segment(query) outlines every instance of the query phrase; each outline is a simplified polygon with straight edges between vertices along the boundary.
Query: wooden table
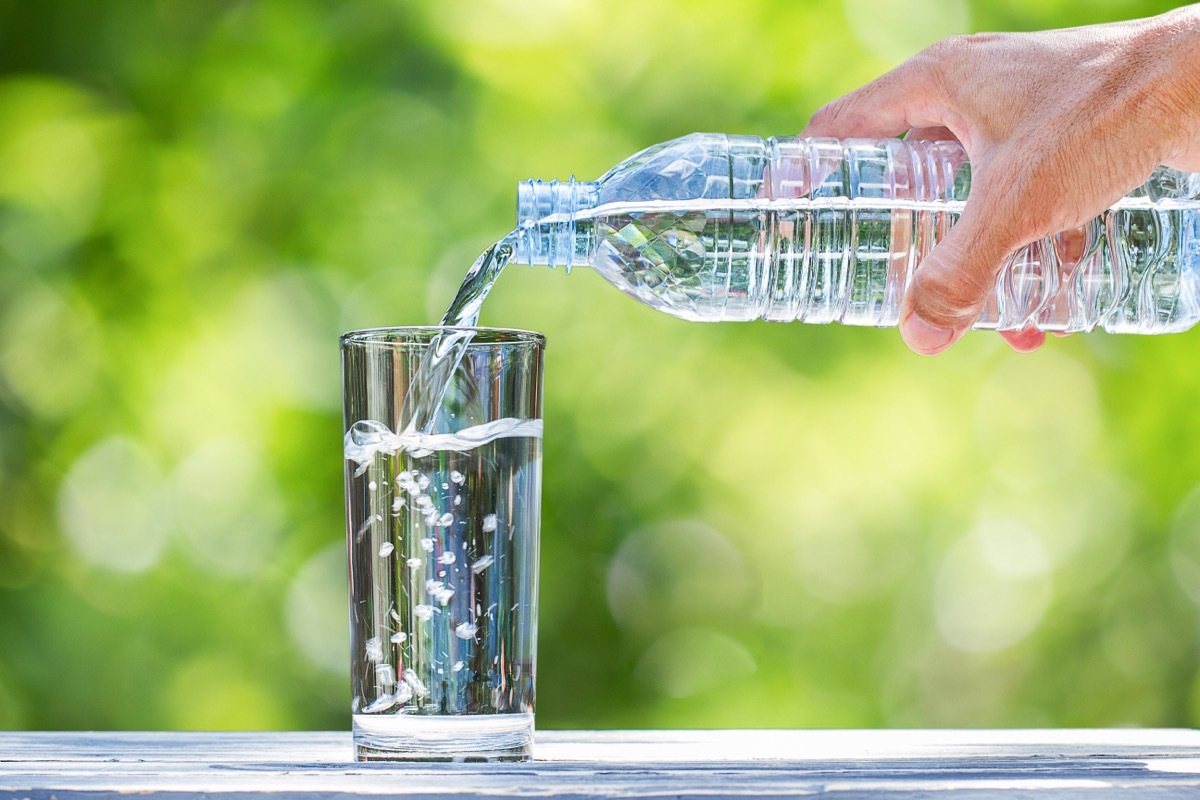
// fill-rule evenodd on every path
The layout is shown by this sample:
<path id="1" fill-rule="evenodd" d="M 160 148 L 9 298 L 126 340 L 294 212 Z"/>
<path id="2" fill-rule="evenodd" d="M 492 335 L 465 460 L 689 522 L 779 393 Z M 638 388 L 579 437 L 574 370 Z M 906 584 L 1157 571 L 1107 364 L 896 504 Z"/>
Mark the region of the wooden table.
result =
<path id="1" fill-rule="evenodd" d="M 0 800 L 100 800 L 124 795 L 248 799 L 268 794 L 277 799 L 392 795 L 413 798 L 558 797 L 676 798 L 819 796 L 844 800 L 861 798 L 957 800 L 961 798 L 1174 798 L 1200 800 L 1200 731 L 1132 730 L 956 731 L 669 731 L 539 732 L 532 763 L 434 764 L 353 763 L 350 733 L 0 733 Z"/>

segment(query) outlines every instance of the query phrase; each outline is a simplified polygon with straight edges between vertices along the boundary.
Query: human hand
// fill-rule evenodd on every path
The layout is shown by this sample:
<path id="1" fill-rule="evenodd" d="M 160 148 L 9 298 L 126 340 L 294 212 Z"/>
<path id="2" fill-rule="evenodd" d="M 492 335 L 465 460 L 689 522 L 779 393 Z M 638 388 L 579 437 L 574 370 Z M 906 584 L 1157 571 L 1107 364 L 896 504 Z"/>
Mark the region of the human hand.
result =
<path id="1" fill-rule="evenodd" d="M 1027 34 L 984 34 L 954 37 L 935 44 L 877 80 L 817 110 L 801 135 L 845 138 L 911 136 L 956 138 L 965 148 L 972 165 L 972 189 L 959 221 L 918 267 L 900 314 L 900 334 L 916 353 L 935 355 L 950 347 L 974 323 L 1006 260 L 1019 248 L 1045 236 L 1077 227 L 1098 215 L 1146 179 L 1159 163 L 1185 171 L 1200 171 L 1200 4 L 1143 20 Z M 1032 351 L 1044 342 L 1045 333 L 1028 329 L 1001 334 L 1016 351 Z"/>

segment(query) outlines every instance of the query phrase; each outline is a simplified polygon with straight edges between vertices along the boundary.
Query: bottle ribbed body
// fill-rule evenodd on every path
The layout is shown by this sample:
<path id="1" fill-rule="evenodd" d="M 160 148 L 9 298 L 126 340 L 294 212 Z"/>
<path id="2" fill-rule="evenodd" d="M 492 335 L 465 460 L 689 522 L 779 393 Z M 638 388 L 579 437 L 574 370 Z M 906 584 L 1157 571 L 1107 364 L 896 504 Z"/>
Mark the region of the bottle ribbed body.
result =
<path id="1" fill-rule="evenodd" d="M 685 319 L 703 321 L 758 319 L 889 326 L 897 324 L 901 300 L 921 261 L 955 223 L 970 192 L 970 167 L 961 146 L 953 142 L 776 138 L 695 134 L 642 151 L 593 183 L 522 184 L 515 260 L 536 264 L 591 266 L 624 292 L 646 304 Z M 1099 326 L 1114 332 L 1158 333 L 1186 329 L 1200 319 L 1200 175 L 1158 168 L 1148 182 L 1085 226 L 1036 242 L 1016 253 L 1003 269 L 975 328 L 1087 331 Z"/>

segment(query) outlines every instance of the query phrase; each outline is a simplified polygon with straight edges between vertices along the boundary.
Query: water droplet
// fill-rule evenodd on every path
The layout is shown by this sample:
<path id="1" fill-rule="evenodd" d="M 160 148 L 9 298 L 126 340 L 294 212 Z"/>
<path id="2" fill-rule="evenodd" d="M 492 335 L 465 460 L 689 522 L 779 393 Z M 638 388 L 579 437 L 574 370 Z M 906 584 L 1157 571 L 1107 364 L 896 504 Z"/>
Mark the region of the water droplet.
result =
<path id="1" fill-rule="evenodd" d="M 493 513 L 485 516 L 482 523 L 482 532 L 494 532 L 497 528 L 497 515 Z"/>

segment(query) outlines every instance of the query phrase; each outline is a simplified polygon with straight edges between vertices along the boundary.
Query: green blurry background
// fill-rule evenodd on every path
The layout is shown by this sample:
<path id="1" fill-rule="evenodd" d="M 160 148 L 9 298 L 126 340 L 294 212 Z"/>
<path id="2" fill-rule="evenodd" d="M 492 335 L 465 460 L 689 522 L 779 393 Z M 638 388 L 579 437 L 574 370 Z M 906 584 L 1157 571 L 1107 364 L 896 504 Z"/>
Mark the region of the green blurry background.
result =
<path id="1" fill-rule="evenodd" d="M 338 333 L 355 327 L 435 322 L 476 254 L 511 228 L 518 179 L 594 177 L 638 148 L 695 130 L 777 134 L 796 132 L 815 108 L 952 32 L 1041 29 L 1146 15 L 1172 6 L 1164 2 L 829 0 L 818 2 L 443 0 L 436 2 L 0 1 L 0 728 L 349 728 Z M 512 266 L 484 307 L 483 324 L 531 328 L 547 334 L 546 437 L 538 721 L 548 727 L 1200 725 L 1200 332 L 1158 338 L 1077 336 L 1025 357 L 978 333 L 938 360 L 910 356 L 894 331 L 765 324 L 694 326 L 638 306 L 583 269 L 570 274 Z"/>

